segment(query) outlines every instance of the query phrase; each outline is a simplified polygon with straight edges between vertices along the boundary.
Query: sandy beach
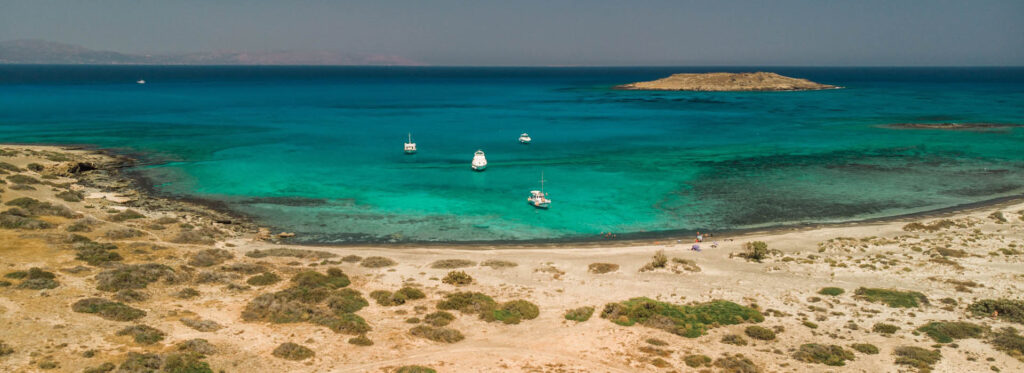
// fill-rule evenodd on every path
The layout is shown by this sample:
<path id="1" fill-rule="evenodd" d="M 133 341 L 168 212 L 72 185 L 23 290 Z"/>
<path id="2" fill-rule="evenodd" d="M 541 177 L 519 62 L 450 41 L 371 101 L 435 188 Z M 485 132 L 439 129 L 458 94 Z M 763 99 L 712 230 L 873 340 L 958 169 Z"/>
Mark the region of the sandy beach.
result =
<path id="1" fill-rule="evenodd" d="M 314 247 L 289 244 L 289 238 L 198 204 L 156 198 L 117 170 L 127 161 L 96 151 L 49 146 L 1 145 L 0 151 L 0 274 L 0 371 L 155 371 L 190 366 L 188 371 L 263 372 L 460 372 L 681 372 L 692 371 L 763 372 L 959 372 L 1024 371 L 1024 337 L 1004 328 L 1024 328 L 1024 306 L 1019 295 L 1024 282 L 1024 202 L 1013 201 L 925 218 L 907 218 L 706 238 L 699 252 L 690 249 L 694 238 L 540 246 Z M 583 321 L 567 320 L 567 311 L 593 306 L 593 315 Z M 648 297 L 637 310 L 626 300 Z M 756 242 L 764 242 L 766 250 L 750 253 Z M 285 351 L 289 342 L 304 346 Z"/>

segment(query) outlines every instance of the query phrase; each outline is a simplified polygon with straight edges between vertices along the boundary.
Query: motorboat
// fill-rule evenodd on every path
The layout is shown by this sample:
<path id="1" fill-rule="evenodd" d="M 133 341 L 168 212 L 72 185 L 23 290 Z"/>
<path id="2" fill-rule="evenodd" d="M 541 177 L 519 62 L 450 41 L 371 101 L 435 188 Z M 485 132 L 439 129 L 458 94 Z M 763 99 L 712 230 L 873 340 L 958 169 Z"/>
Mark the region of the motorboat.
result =
<path id="1" fill-rule="evenodd" d="M 482 150 L 478 150 L 474 153 L 474 157 L 471 164 L 473 170 L 478 171 L 484 171 L 487 165 L 487 161 L 485 155 L 485 154 Z"/>

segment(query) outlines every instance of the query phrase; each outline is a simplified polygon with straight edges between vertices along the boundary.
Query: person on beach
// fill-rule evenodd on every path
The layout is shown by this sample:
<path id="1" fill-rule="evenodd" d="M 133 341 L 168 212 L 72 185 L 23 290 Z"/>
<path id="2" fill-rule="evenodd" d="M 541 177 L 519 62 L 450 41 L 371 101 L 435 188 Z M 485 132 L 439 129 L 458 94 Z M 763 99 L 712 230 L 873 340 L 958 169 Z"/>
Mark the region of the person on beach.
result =
<path id="1" fill-rule="evenodd" d="M 701 252 L 700 245 L 695 243 L 691 248 L 692 252 L 693 251 Z"/>
<path id="2" fill-rule="evenodd" d="M 703 238 L 703 235 L 698 231 L 696 236 L 697 242 L 702 242 Z"/>

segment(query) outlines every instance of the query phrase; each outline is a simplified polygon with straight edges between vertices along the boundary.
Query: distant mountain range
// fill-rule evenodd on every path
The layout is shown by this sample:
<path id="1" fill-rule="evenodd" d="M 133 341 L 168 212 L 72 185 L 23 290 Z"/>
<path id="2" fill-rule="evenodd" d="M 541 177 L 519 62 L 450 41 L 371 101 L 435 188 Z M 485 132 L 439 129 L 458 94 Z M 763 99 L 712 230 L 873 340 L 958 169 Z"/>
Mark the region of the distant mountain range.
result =
<path id="1" fill-rule="evenodd" d="M 26 39 L 22 40 L 0 41 L 0 64 L 86 64 L 109 65 L 140 64 L 167 65 L 423 65 L 415 61 L 398 56 L 349 54 L 329 51 L 280 51 L 258 52 L 226 51 L 152 55 L 141 55 L 91 49 L 80 46 L 43 40 Z"/>

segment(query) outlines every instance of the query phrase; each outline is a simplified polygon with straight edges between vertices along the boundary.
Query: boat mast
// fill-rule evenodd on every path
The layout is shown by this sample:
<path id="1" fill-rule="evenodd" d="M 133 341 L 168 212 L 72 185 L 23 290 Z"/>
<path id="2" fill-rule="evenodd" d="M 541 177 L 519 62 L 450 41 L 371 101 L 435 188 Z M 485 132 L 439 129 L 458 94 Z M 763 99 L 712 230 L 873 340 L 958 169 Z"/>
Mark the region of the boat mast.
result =
<path id="1" fill-rule="evenodd" d="M 542 173 L 541 183 L 542 189 L 542 194 L 544 194 L 544 179 L 543 170 Z"/>
<path id="2" fill-rule="evenodd" d="M 411 133 L 408 133 L 408 143 L 412 143 L 411 138 Z"/>

